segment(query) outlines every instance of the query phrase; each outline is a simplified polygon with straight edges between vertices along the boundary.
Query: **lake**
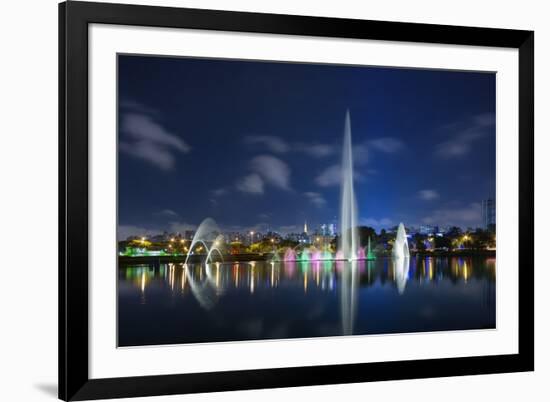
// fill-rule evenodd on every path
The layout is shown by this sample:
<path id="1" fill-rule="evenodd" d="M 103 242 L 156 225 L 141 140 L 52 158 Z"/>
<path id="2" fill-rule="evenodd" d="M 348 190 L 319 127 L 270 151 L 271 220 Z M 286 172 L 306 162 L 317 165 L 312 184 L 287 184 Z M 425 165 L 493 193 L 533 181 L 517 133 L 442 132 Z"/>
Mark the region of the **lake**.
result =
<path id="1" fill-rule="evenodd" d="M 431 331 L 485 329 L 495 328 L 496 317 L 495 296 L 496 258 L 478 257 L 413 257 L 409 259 L 394 261 L 390 258 L 380 258 L 374 261 L 359 261 L 271 262 L 265 261 L 184 265 L 180 263 L 145 265 L 121 265 L 118 269 L 118 346 L 128 346 L 194 343 L 349 335 L 399 333 Z"/>

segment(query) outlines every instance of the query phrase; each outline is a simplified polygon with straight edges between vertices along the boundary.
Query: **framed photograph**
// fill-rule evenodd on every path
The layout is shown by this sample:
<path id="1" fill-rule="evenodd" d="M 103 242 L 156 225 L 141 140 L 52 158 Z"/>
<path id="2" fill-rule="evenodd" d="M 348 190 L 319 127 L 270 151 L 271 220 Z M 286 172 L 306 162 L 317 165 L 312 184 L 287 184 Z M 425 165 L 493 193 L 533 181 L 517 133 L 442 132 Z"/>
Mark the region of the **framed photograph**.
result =
<path id="1" fill-rule="evenodd" d="M 70 1 L 59 5 L 59 218 L 59 398 L 78 400 L 524 371 L 534 369 L 533 137 L 534 93 L 534 33 L 529 31 L 264 14 Z"/>

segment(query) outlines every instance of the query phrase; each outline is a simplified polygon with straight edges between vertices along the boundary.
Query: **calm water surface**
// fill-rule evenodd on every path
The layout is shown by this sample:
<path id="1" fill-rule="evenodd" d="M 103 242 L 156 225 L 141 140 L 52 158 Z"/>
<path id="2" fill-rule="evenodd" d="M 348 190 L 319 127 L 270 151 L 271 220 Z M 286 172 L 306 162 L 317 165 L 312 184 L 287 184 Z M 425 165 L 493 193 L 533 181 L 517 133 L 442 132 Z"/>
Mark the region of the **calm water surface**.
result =
<path id="1" fill-rule="evenodd" d="M 127 346 L 326 336 L 495 328 L 495 259 L 483 257 L 412 257 L 407 261 L 396 262 L 383 258 L 373 261 L 345 262 L 324 261 L 316 262 L 252 262 L 191 265 L 185 267 L 181 264 L 137 265 L 120 266 L 118 270 L 118 346 Z"/>

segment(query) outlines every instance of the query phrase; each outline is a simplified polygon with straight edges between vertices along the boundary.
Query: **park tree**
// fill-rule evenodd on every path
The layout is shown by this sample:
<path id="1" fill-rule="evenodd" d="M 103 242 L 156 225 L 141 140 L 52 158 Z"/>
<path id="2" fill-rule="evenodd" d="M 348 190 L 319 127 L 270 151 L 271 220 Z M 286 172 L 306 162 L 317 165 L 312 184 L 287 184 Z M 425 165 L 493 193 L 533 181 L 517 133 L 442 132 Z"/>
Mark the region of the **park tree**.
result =
<path id="1" fill-rule="evenodd" d="M 443 249 L 441 248 L 447 249 L 451 249 L 452 247 L 452 240 L 450 237 L 444 236 L 435 236 L 434 239 L 434 248 L 437 249 Z"/>
<path id="2" fill-rule="evenodd" d="M 482 250 L 492 246 L 493 241 L 494 237 L 490 231 L 481 229 L 478 228 L 471 236 L 472 240 L 471 239 L 472 247 L 477 250 Z"/>
<path id="3" fill-rule="evenodd" d="M 371 227 L 364 226 L 360 226 L 357 228 L 360 245 L 361 247 L 365 247 L 367 246 L 369 237 L 371 238 L 371 244 L 374 244 L 376 241 L 376 237 L 377 237 L 375 229 Z"/>
<path id="4" fill-rule="evenodd" d="M 426 251 L 426 247 L 425 242 L 426 236 L 425 236 L 418 233 L 414 235 L 413 240 L 416 250 L 420 252 Z"/>

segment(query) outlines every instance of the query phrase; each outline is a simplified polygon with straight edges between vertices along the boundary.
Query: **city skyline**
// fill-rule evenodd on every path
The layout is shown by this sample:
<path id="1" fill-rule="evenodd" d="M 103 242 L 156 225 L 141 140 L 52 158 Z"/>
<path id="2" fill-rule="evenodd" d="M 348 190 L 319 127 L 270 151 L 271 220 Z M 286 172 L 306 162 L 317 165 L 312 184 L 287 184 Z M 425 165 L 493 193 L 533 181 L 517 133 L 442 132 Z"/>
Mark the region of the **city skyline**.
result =
<path id="1" fill-rule="evenodd" d="M 157 232 L 181 232 L 194 229 L 205 217 L 213 217 L 223 231 L 274 231 L 282 233 L 298 233 L 305 220 L 312 227 L 336 222 L 339 214 L 341 141 L 345 111 L 350 110 L 354 146 L 356 191 L 360 213 L 358 225 L 374 227 L 378 231 L 404 222 L 406 226 L 434 225 L 482 228 L 482 200 L 495 198 L 495 74 L 485 73 L 194 59 L 119 56 L 119 237 Z"/>

